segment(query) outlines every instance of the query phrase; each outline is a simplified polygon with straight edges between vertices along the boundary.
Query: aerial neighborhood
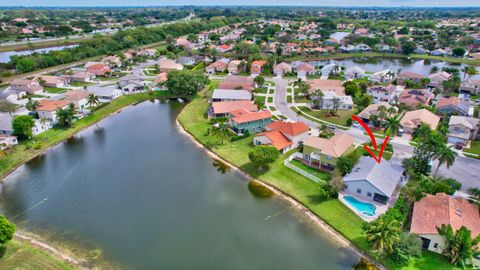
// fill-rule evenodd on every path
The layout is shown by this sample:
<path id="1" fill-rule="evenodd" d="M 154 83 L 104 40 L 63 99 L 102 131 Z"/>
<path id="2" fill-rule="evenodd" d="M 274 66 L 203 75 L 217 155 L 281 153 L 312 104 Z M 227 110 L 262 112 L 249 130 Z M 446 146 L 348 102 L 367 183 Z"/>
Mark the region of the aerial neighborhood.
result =
<path id="1" fill-rule="evenodd" d="M 465 265 L 480 267 L 479 241 L 475 240 L 480 234 L 480 185 L 478 169 L 480 162 L 480 74 L 480 17 L 459 18 L 455 16 L 418 21 L 386 21 L 382 12 L 368 14 L 369 24 L 352 12 L 352 19 L 342 21 L 335 12 L 320 11 L 311 17 L 246 19 L 223 17 L 204 18 L 197 14 L 204 24 L 195 23 L 184 32 L 168 26 L 162 34 L 147 26 L 151 39 L 136 42 L 135 26 L 160 24 L 160 19 L 146 15 L 143 21 L 137 15 L 127 24 L 108 14 L 98 11 L 60 28 L 29 18 L 13 17 L 0 23 L 2 28 L 26 38 L 32 36 L 65 35 L 69 33 L 107 31 L 124 35 L 116 48 L 97 55 L 85 54 L 85 61 L 42 72 L 47 63 L 27 65 L 32 58 L 20 56 L 1 66 L 2 74 L 12 73 L 2 79 L 0 126 L 0 145 L 5 158 L 22 149 L 43 149 L 56 134 L 74 129 L 86 123 L 90 125 L 129 104 L 157 98 L 186 104 L 178 119 L 182 127 L 208 149 L 247 174 L 297 199 L 327 224 L 375 261 L 387 266 L 406 265 L 416 260 L 438 260 L 449 267 Z M 65 49 L 75 55 L 81 46 Z M 471 252 L 462 252 L 456 245 L 469 248 Z M 419 251 L 410 253 L 416 246 Z"/>

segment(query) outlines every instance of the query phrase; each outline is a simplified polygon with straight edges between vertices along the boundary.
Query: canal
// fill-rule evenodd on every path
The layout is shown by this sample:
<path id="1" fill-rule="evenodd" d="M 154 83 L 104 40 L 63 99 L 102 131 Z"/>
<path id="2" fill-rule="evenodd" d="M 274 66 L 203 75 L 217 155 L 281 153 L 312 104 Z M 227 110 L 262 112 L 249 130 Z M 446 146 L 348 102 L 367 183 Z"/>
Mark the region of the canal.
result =
<path id="1" fill-rule="evenodd" d="M 88 265 L 108 269 L 327 269 L 350 269 L 358 258 L 349 250 L 342 247 L 288 204 L 276 197 L 264 198 L 256 197 L 248 190 L 248 181 L 233 171 L 220 173 L 205 152 L 178 130 L 175 120 L 182 104 L 155 102 L 142 103 L 128 108 L 85 130 L 73 138 L 53 148 L 40 157 L 20 167 L 0 184 L 0 210 L 23 231 L 32 232 L 55 244 L 67 247 L 76 254 L 88 257 Z"/>

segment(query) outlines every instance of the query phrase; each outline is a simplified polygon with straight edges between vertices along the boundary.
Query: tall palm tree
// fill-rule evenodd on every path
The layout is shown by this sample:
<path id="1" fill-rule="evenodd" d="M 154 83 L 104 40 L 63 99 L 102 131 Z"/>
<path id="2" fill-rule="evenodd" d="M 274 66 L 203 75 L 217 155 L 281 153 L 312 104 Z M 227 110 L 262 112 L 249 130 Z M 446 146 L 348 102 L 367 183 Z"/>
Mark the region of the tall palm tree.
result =
<path id="1" fill-rule="evenodd" d="M 314 93 L 314 98 L 316 98 L 317 102 L 318 108 L 322 109 L 323 107 L 323 101 L 324 93 L 322 91 L 318 90 L 317 89 Z"/>
<path id="2" fill-rule="evenodd" d="M 435 171 L 435 176 L 436 176 L 441 165 L 445 164 L 447 168 L 448 169 L 455 161 L 456 156 L 458 155 L 455 151 L 451 149 L 451 146 L 447 146 L 444 142 L 440 147 L 437 147 L 434 151 L 433 157 L 438 160 L 438 165 Z"/>
<path id="3" fill-rule="evenodd" d="M 397 112 L 397 109 L 396 108 L 392 106 L 393 107 L 389 107 L 387 111 L 388 113 L 388 117 L 389 117 Z"/>
<path id="4" fill-rule="evenodd" d="M 217 136 L 219 136 L 221 139 L 221 143 L 223 146 L 225 139 L 226 139 L 234 135 L 234 133 L 231 129 L 230 124 L 229 124 L 225 121 L 223 122 L 217 123 L 217 126 L 214 127 L 212 131 L 212 135 Z"/>
<path id="5" fill-rule="evenodd" d="M 465 270 L 465 266 L 471 263 L 475 255 L 478 255 L 478 249 L 475 249 L 480 242 L 480 235 L 474 236 L 469 229 L 463 226 L 459 230 L 454 231 L 450 224 L 446 225 L 444 224 L 437 228 L 438 233 L 445 239 L 445 247 L 443 253 L 448 257 L 449 261 L 453 264 L 462 266 Z"/>
<path id="6" fill-rule="evenodd" d="M 419 138 L 420 140 L 424 140 L 430 136 L 432 132 L 431 127 L 427 124 L 422 122 L 421 124 L 414 129 L 412 134 L 413 138 Z"/>
<path id="7" fill-rule="evenodd" d="M 389 254 L 393 254 L 393 247 L 394 243 L 400 239 L 401 229 L 401 224 L 396 220 L 389 218 L 382 218 L 382 217 L 370 223 L 366 223 L 363 228 L 365 232 L 367 241 L 373 244 L 373 248 L 379 255 L 385 252 Z"/>
<path id="8" fill-rule="evenodd" d="M 332 109 L 333 115 L 337 115 L 338 109 L 341 103 L 341 102 L 340 98 L 336 97 L 334 97 L 333 100 L 333 107 Z"/>
<path id="9" fill-rule="evenodd" d="M 400 128 L 402 127 L 400 123 L 400 114 L 397 114 L 397 115 L 390 117 L 386 119 L 385 129 L 385 133 L 392 136 L 395 136 Z"/>
<path id="10" fill-rule="evenodd" d="M 71 104 L 66 108 L 57 110 L 57 123 L 61 126 L 69 128 L 72 124 L 75 116 L 76 111 L 73 103 L 69 103 Z"/>
<path id="11" fill-rule="evenodd" d="M 464 79 L 465 81 L 468 77 L 468 79 L 476 75 L 478 75 L 478 72 L 476 68 L 472 66 L 467 66 L 463 68 L 464 75 Z"/>
<path id="12" fill-rule="evenodd" d="M 92 94 L 90 94 L 87 99 L 87 105 L 92 106 L 96 106 L 100 103 L 99 99 L 96 95 Z"/>

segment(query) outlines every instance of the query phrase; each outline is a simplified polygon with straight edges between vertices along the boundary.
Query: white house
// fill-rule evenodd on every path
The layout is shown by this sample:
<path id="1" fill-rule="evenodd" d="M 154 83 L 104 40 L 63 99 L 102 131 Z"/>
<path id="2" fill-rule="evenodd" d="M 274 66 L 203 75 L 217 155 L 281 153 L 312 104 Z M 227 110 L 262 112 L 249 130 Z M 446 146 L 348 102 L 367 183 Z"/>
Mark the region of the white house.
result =
<path id="1" fill-rule="evenodd" d="M 57 110 L 67 108 L 71 103 L 71 101 L 65 100 L 40 100 L 39 104 L 36 110 L 40 118 L 51 120 L 51 121 L 56 122 L 57 119 L 56 114 Z"/>
<path id="2" fill-rule="evenodd" d="M 95 94 L 99 99 L 99 101 L 103 103 L 110 102 L 124 94 L 123 93 L 122 91 L 114 87 L 110 87 L 106 86 L 107 87 L 92 87 L 88 88 L 89 91 Z"/>
<path id="3" fill-rule="evenodd" d="M 345 76 L 348 79 L 355 79 L 364 78 L 365 76 L 365 70 L 364 70 L 358 66 L 354 66 L 346 69 Z"/>

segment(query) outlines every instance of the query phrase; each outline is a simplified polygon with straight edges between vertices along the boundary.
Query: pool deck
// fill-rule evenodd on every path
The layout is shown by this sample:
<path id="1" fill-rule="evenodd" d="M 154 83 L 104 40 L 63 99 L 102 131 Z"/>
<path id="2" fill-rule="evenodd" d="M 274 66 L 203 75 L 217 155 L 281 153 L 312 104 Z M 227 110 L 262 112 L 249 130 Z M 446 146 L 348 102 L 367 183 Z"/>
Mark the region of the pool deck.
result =
<path id="1" fill-rule="evenodd" d="M 343 191 L 339 193 L 338 199 L 345 205 L 365 221 L 368 222 L 374 221 L 376 219 L 381 215 L 386 212 L 389 207 L 389 204 L 386 205 L 380 204 L 372 200 L 369 200 L 365 198 L 357 196 L 354 194 L 347 192 Z M 367 216 L 360 212 L 347 202 L 344 198 L 346 196 L 350 196 L 355 198 L 360 201 L 367 203 L 373 204 L 376 208 L 376 211 L 374 216 Z"/>

